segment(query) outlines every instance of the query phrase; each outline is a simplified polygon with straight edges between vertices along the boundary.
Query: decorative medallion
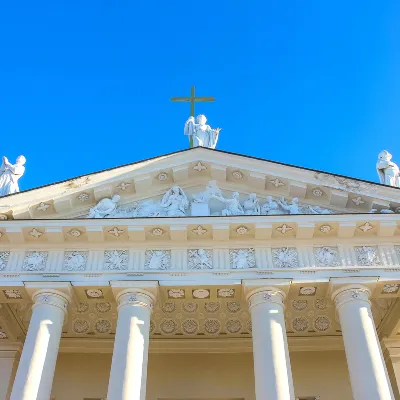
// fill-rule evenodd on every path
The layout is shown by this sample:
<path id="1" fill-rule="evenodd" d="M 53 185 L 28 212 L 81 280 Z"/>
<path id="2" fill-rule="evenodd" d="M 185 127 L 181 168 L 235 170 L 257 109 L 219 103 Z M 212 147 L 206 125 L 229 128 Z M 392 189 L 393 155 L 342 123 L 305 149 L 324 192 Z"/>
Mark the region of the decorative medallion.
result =
<path id="1" fill-rule="evenodd" d="M 334 229 L 329 225 L 323 225 L 319 227 L 319 231 L 323 233 L 328 233 L 332 231 Z"/>
<path id="2" fill-rule="evenodd" d="M 196 289 L 192 290 L 192 295 L 194 299 L 206 299 L 210 297 L 210 290 L 208 289 Z"/>
<path id="3" fill-rule="evenodd" d="M 306 300 L 293 300 L 292 303 L 292 308 L 296 311 L 301 312 L 307 309 L 308 307 L 308 301 Z"/>
<path id="4" fill-rule="evenodd" d="M 94 329 L 96 332 L 101 334 L 108 333 L 111 331 L 111 322 L 105 319 L 98 319 L 94 325 Z"/>
<path id="5" fill-rule="evenodd" d="M 194 170 L 198 172 L 200 172 L 207 169 L 207 167 L 200 162 L 199 162 L 193 167 L 193 171 Z"/>
<path id="6" fill-rule="evenodd" d="M 86 266 L 87 258 L 88 254 L 87 252 L 75 251 L 67 251 L 64 255 L 64 260 L 62 269 L 64 270 L 76 272 L 77 271 L 81 271 L 85 270 Z"/>
<path id="7" fill-rule="evenodd" d="M 226 331 L 232 334 L 236 334 L 240 332 L 242 328 L 242 323 L 240 319 L 234 318 L 236 319 L 228 319 L 226 322 Z"/>
<path id="8" fill-rule="evenodd" d="M 164 232 L 163 229 L 159 228 L 154 228 L 152 231 L 152 235 L 155 236 L 162 236 Z"/>
<path id="9" fill-rule="evenodd" d="M 199 249 L 195 249 L 197 250 L 188 250 L 188 269 L 190 270 L 194 270 L 213 269 L 213 265 L 212 252 L 211 250 Z"/>
<path id="10" fill-rule="evenodd" d="M 108 251 L 104 251 L 104 265 L 105 269 L 110 270 L 126 270 L 128 265 L 128 251 L 126 250 L 112 250 Z"/>
<path id="11" fill-rule="evenodd" d="M 29 233 L 29 235 L 35 238 L 36 239 L 40 238 L 43 234 L 43 233 L 38 230 L 39 229 L 33 228 Z"/>
<path id="12" fill-rule="evenodd" d="M 184 311 L 188 313 L 192 313 L 196 312 L 198 308 L 198 304 L 194 302 L 184 302 L 182 305 L 183 312 Z"/>
<path id="13" fill-rule="evenodd" d="M 176 309 L 176 304 L 173 302 L 167 302 L 163 304 L 161 308 L 163 312 L 167 313 L 171 313 L 175 311 Z"/>
<path id="14" fill-rule="evenodd" d="M 331 325 L 331 323 L 330 319 L 326 316 L 319 316 L 315 318 L 314 323 L 314 328 L 318 331 L 325 331 L 329 329 Z"/>
<path id="15" fill-rule="evenodd" d="M 124 191 L 131 185 L 131 183 L 121 182 L 117 187 L 119 190 Z"/>
<path id="16" fill-rule="evenodd" d="M 236 178 L 234 179 L 239 180 L 243 178 L 243 176 L 242 172 L 241 172 L 237 170 L 238 171 L 233 171 L 232 174 L 233 178 Z"/>
<path id="17" fill-rule="evenodd" d="M 312 194 L 316 197 L 320 197 L 323 196 L 324 192 L 319 188 L 315 188 L 312 190 Z"/>
<path id="18" fill-rule="evenodd" d="M 297 252 L 295 248 L 294 248 L 282 247 L 284 248 L 273 249 L 272 252 L 273 263 L 274 267 L 281 268 L 294 268 L 298 267 L 298 261 Z"/>
<path id="19" fill-rule="evenodd" d="M 214 318 L 207 318 L 204 322 L 204 330 L 206 334 L 210 334 L 213 335 L 218 334 L 221 328 L 221 326 L 219 320 Z"/>
<path id="20" fill-rule="evenodd" d="M 88 200 L 89 198 L 89 194 L 87 193 L 82 193 L 78 195 L 77 198 L 80 202 L 84 202 Z"/>
<path id="21" fill-rule="evenodd" d="M 115 227 L 107 232 L 111 233 L 110 234 L 116 237 L 117 237 L 121 236 L 124 232 L 125 231 L 116 227 Z"/>
<path id="22" fill-rule="evenodd" d="M 284 224 L 281 226 L 276 228 L 276 232 L 277 231 L 284 235 L 285 234 L 290 231 L 294 229 L 290 226 L 286 224 Z"/>
<path id="23" fill-rule="evenodd" d="M 253 247 L 248 249 L 229 249 L 230 261 L 230 267 L 233 269 L 244 269 L 255 268 L 256 266 L 255 255 L 255 251 Z"/>
<path id="24" fill-rule="evenodd" d="M 45 269 L 48 254 L 47 252 L 31 251 L 32 252 L 27 252 L 27 253 L 24 260 L 22 269 L 25 271 L 44 271 Z"/>
<path id="25" fill-rule="evenodd" d="M 207 234 L 207 229 L 206 229 L 199 225 L 198 227 L 192 230 L 192 232 L 199 236 L 201 236 L 205 234 L 206 232 Z"/>
<path id="26" fill-rule="evenodd" d="M 103 292 L 101 289 L 87 289 L 85 291 L 87 298 L 92 299 L 92 298 L 96 299 L 98 298 L 102 298 L 104 297 Z"/>
<path id="27" fill-rule="evenodd" d="M 158 174 L 157 179 L 160 181 L 164 181 L 168 179 L 168 174 L 166 172 L 162 172 Z"/>
<path id="28" fill-rule="evenodd" d="M 368 266 L 379 265 L 382 263 L 381 262 L 378 255 L 377 250 L 375 247 L 366 246 L 363 246 L 359 247 L 355 247 L 355 250 L 357 258 L 358 265 L 363 266 Z"/>
<path id="29" fill-rule="evenodd" d="M 230 301 L 226 304 L 228 312 L 232 313 L 236 313 L 240 311 L 241 307 L 240 302 L 232 301 Z"/>
<path id="30" fill-rule="evenodd" d="M 9 299 L 22 299 L 22 295 L 20 291 L 21 290 L 15 289 L 4 289 L 3 292 L 6 298 Z"/>
<path id="31" fill-rule="evenodd" d="M 160 329 L 163 334 L 168 334 L 166 335 L 174 334 L 178 327 L 176 322 L 172 319 L 163 319 L 160 324 Z"/>
<path id="32" fill-rule="evenodd" d="M 6 268 L 10 254 L 10 252 L 8 251 L 3 251 L 5 252 L 0 252 L 0 271 L 2 271 Z"/>
<path id="33" fill-rule="evenodd" d="M 8 338 L 7 334 L 3 331 L 0 331 L 0 339 L 7 339 Z"/>
<path id="34" fill-rule="evenodd" d="M 357 197 L 352 199 L 352 201 L 356 206 L 360 206 L 360 205 L 365 203 L 362 198 L 363 197 L 359 196 Z"/>
<path id="35" fill-rule="evenodd" d="M 50 207 L 50 204 L 47 204 L 43 202 L 41 202 L 36 208 L 37 211 L 44 212 Z"/>
<path id="36" fill-rule="evenodd" d="M 270 180 L 270 183 L 274 185 L 277 188 L 281 187 L 279 186 L 284 186 L 286 185 L 277 178 L 274 179 Z"/>
<path id="37" fill-rule="evenodd" d="M 73 229 L 71 230 L 67 233 L 71 236 L 76 237 L 80 237 L 82 234 L 83 233 L 79 230 L 77 229 Z"/>
<path id="38" fill-rule="evenodd" d="M 146 250 L 145 255 L 145 270 L 167 270 L 171 268 L 171 250 Z"/>
<path id="39" fill-rule="evenodd" d="M 229 288 L 220 288 L 222 289 L 217 289 L 217 297 L 220 298 L 233 298 L 235 295 L 235 289 Z"/>
<path id="40" fill-rule="evenodd" d="M 360 230 L 365 233 L 366 233 L 374 228 L 373 225 L 368 222 L 365 223 L 365 224 L 357 228 Z"/>
<path id="41" fill-rule="evenodd" d="M 89 304 L 86 302 L 82 302 L 78 304 L 76 308 L 76 312 L 81 313 L 85 313 L 89 308 Z"/>
<path id="42" fill-rule="evenodd" d="M 316 293 L 317 289 L 316 287 L 308 286 L 306 287 L 301 287 L 299 291 L 299 296 L 314 296 Z"/>
<path id="43" fill-rule="evenodd" d="M 182 331 L 187 334 L 193 334 L 197 333 L 199 327 L 198 323 L 195 319 L 191 318 L 189 318 L 183 321 L 181 327 L 182 327 Z"/>
<path id="44" fill-rule="evenodd" d="M 326 300 L 322 298 L 318 298 L 314 300 L 314 307 L 319 310 L 325 310 L 327 308 L 326 301 Z"/>
<path id="45" fill-rule="evenodd" d="M 177 299 L 184 298 L 185 296 L 185 290 L 183 289 L 169 289 L 168 292 L 168 298 L 173 299 Z"/>
<path id="46" fill-rule="evenodd" d="M 318 248 L 314 249 L 315 258 L 319 267 L 335 267 L 340 265 L 340 261 L 338 252 L 335 248 L 329 247 L 320 247 L 322 248 Z"/>
<path id="47" fill-rule="evenodd" d="M 88 332 L 90 328 L 90 323 L 86 319 L 80 318 L 76 318 L 78 319 L 73 320 L 72 325 L 72 329 L 75 333 L 79 334 L 83 334 Z"/>
<path id="48" fill-rule="evenodd" d="M 308 319 L 305 317 L 296 317 L 291 321 L 293 330 L 297 331 L 298 332 L 303 332 L 307 330 L 309 325 Z"/>
<path id="49" fill-rule="evenodd" d="M 110 311 L 112 306 L 110 302 L 99 302 L 101 303 L 96 303 L 95 307 L 97 312 L 101 313 L 105 313 Z"/>
<path id="50" fill-rule="evenodd" d="M 399 291 L 400 285 L 398 284 L 384 284 L 383 288 L 382 293 L 387 294 L 397 294 Z"/>
<path id="51" fill-rule="evenodd" d="M 236 230 L 236 233 L 239 235 L 243 235 L 249 232 L 249 229 L 247 227 L 243 226 L 239 226 Z"/>
<path id="52" fill-rule="evenodd" d="M 204 304 L 204 308 L 207 313 L 214 313 L 218 311 L 219 311 L 220 307 L 220 303 L 218 302 L 207 302 Z"/>

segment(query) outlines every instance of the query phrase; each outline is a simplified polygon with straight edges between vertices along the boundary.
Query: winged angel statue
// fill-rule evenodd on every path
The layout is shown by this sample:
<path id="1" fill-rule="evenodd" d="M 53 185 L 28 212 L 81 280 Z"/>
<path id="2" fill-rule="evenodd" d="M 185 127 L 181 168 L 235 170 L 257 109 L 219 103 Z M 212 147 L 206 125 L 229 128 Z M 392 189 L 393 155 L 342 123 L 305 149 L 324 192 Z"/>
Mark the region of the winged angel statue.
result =
<path id="1" fill-rule="evenodd" d="M 196 119 L 192 116 L 189 118 L 185 124 L 184 130 L 184 134 L 188 136 L 192 147 L 205 147 L 215 149 L 218 139 L 221 128 L 212 129 L 209 125 L 206 124 L 207 120 L 204 115 L 198 115 Z"/>

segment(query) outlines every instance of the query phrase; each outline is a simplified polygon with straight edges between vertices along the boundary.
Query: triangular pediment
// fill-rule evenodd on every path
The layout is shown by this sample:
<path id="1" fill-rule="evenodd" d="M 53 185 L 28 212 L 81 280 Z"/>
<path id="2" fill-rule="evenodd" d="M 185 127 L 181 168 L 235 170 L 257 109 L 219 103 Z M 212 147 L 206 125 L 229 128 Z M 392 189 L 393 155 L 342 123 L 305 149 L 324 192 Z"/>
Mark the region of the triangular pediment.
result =
<path id="1" fill-rule="evenodd" d="M 330 213 L 367 213 L 374 209 L 395 211 L 400 205 L 400 191 L 396 188 L 322 172 L 205 148 L 195 148 L 107 170 L 0 198 L 0 213 L 11 219 L 55 219 L 84 218 L 88 216 L 91 209 L 103 199 L 110 199 L 117 194 L 120 198 L 116 203 L 116 209 L 105 217 L 127 218 L 153 216 L 172 216 L 164 213 L 165 207 L 158 213 L 148 215 L 144 212 L 135 212 L 138 206 L 157 209 L 166 193 L 174 186 L 180 186 L 188 200 L 188 205 L 185 209 L 185 216 L 193 216 L 191 203 L 196 202 L 195 197 L 206 190 L 207 185 L 212 180 L 221 191 L 222 198 L 230 200 L 234 191 L 239 193 L 239 201 L 244 212 L 248 211 L 245 205 L 250 193 L 256 194 L 262 215 L 270 215 L 268 204 L 279 203 L 274 212 L 307 214 Z M 209 203 L 211 215 L 223 215 L 229 204 L 213 197 Z M 294 197 L 299 199 L 298 213 L 292 206 Z"/>

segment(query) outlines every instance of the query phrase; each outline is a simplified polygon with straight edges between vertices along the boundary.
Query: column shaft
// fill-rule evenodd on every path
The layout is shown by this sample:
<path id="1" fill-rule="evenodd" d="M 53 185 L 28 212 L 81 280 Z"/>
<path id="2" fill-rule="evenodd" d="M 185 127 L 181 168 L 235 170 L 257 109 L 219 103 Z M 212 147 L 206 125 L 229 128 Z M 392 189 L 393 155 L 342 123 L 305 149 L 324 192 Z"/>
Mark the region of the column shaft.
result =
<path id="1" fill-rule="evenodd" d="M 294 394 L 292 377 L 284 317 L 284 301 L 285 295 L 282 291 L 271 288 L 250 293 L 248 297 L 252 320 L 252 328 L 254 363 L 255 384 L 256 396 L 257 400 L 289 400 L 294 399 Z"/>
<path id="2" fill-rule="evenodd" d="M 387 371 L 371 311 L 371 306 L 369 300 L 370 293 L 368 289 L 363 287 L 348 288 L 341 289 L 333 294 L 341 326 L 352 389 L 354 400 L 388 400 L 394 398 Z"/>
<path id="3" fill-rule="evenodd" d="M 151 313 L 154 301 L 154 297 L 150 293 L 142 291 L 129 290 L 121 293 L 117 299 L 119 312 L 114 347 L 107 399 L 110 400 L 145 400 L 146 394 L 146 387 L 150 321 Z"/>
<path id="4" fill-rule="evenodd" d="M 63 294 L 43 291 L 39 291 L 33 297 L 34 303 L 32 315 L 11 395 L 10 400 L 47 400 L 50 398 L 54 374 L 65 313 L 67 309 L 68 300 Z"/>

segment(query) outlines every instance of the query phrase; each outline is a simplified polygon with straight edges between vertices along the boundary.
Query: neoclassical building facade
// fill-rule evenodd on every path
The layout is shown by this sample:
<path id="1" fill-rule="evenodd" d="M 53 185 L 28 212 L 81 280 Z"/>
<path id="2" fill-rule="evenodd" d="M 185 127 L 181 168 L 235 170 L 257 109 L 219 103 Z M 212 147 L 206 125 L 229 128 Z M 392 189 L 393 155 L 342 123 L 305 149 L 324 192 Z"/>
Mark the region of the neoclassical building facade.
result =
<path id="1" fill-rule="evenodd" d="M 296 400 L 379 400 L 400 399 L 400 213 L 400 188 L 198 147 L 0 198 L 0 399 L 23 400 Z"/>

